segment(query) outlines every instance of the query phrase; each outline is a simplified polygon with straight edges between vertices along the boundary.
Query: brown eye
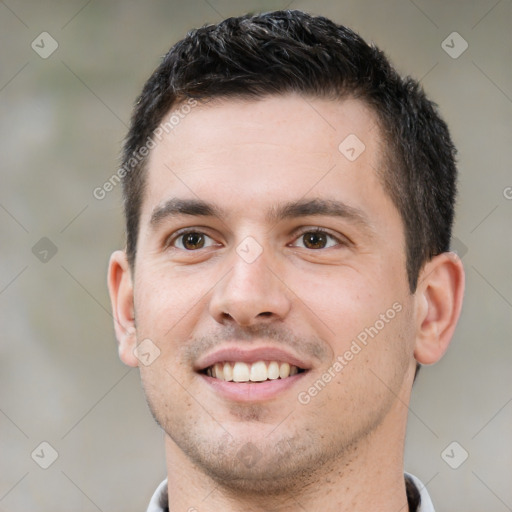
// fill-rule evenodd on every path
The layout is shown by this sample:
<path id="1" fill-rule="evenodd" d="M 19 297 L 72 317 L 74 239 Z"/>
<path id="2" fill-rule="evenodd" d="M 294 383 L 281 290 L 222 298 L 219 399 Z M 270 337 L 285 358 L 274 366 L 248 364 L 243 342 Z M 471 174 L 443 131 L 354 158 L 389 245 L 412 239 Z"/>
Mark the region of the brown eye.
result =
<path id="1" fill-rule="evenodd" d="M 302 235 L 303 243 L 306 248 L 311 249 L 322 249 L 326 247 L 328 241 L 328 237 L 326 233 L 320 232 L 309 232 Z"/>
<path id="2" fill-rule="evenodd" d="M 190 250 L 199 249 L 203 247 L 205 242 L 203 234 L 199 233 L 189 233 L 183 236 L 183 244 L 184 248 Z"/>
<path id="3" fill-rule="evenodd" d="M 308 231 L 303 231 L 297 239 L 290 245 L 296 247 L 312 250 L 318 250 L 325 249 L 341 245 L 345 245 L 344 242 L 328 232 L 322 229 L 312 229 Z"/>
<path id="4" fill-rule="evenodd" d="M 208 236 L 200 232 L 191 231 L 182 234 L 178 236 L 175 240 L 172 245 L 177 248 L 189 251 L 199 250 L 209 246 L 214 245 L 214 241 Z"/>

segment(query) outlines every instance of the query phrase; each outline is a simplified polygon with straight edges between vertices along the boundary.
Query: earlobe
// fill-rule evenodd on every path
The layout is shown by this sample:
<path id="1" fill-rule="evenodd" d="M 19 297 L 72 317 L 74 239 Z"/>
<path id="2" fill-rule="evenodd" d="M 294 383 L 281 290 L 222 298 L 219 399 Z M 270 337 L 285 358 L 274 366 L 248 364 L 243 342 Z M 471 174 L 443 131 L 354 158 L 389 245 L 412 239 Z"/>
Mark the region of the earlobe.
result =
<path id="1" fill-rule="evenodd" d="M 461 311 L 465 280 L 464 269 L 460 258 L 454 253 L 446 252 L 432 258 L 424 267 L 420 275 L 418 287 L 416 291 L 416 299 L 417 330 L 414 355 L 418 363 L 429 365 L 437 362 L 445 353 L 452 338 Z"/>
<path id="2" fill-rule="evenodd" d="M 118 341 L 120 359 L 127 365 L 133 367 L 138 366 L 138 360 L 134 354 L 134 349 L 136 345 L 136 335 L 134 315 L 133 294 L 133 286 L 130 268 L 124 251 L 115 251 L 111 256 L 109 263 L 108 276 L 108 287 L 111 301 L 116 337 Z"/>

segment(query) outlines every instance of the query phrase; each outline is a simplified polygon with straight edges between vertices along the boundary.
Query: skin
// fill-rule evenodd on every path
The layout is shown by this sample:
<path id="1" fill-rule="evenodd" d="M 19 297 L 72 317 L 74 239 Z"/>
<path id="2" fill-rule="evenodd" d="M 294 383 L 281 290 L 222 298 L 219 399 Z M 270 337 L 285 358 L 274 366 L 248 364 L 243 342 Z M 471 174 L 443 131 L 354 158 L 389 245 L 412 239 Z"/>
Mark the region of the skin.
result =
<path id="1" fill-rule="evenodd" d="M 258 100 L 216 100 L 195 108 L 151 152 L 142 211 L 135 268 L 131 272 L 124 251 L 115 251 L 110 260 L 109 284 L 121 360 L 129 366 L 138 366 L 152 413 L 164 430 L 171 510 L 232 511 L 305 510 L 396 511 L 407 505 L 403 475 L 403 448 L 407 415 L 416 362 L 432 364 L 441 358 L 448 346 L 460 312 L 464 286 L 462 261 L 450 252 L 435 257 L 423 267 L 415 294 L 410 294 L 406 273 L 403 222 L 375 173 L 385 165 L 382 139 L 373 113 L 358 100 L 335 101 L 289 95 Z M 199 359 L 219 347 L 250 347 L 279 346 L 308 362 L 308 370 L 286 389 L 267 400 L 231 400 L 219 393 L 195 369 Z M 298 402 L 298 394 L 308 390 L 350 348 L 352 341 L 397 302 L 402 309 L 306 405 Z M 342 202 L 359 211 L 365 222 L 330 214 L 312 214 L 281 218 L 269 215 L 286 203 L 316 199 Z M 215 216 L 181 215 L 167 216 L 151 226 L 152 213 L 172 198 L 207 201 L 219 210 Z M 206 234 L 206 247 L 186 250 L 175 233 L 186 227 Z M 349 161 L 337 148 L 349 134 L 356 134 L 366 148 L 355 161 Z M 141 364 L 133 352 L 138 343 L 149 338 L 161 353 L 150 365 Z M 248 264 L 236 249 L 253 238 L 263 251 L 256 260 Z M 325 248 L 311 248 L 302 234 L 320 227 L 328 232 Z M 255 459 L 248 465 L 239 455 L 248 451 Z"/>

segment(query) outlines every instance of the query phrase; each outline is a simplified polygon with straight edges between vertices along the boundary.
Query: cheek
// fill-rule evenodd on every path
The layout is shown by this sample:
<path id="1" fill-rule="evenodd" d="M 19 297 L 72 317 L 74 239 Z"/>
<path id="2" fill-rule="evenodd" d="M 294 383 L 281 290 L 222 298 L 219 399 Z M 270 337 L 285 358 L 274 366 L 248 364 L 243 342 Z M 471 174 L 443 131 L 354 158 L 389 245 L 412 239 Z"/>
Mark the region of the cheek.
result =
<path id="1" fill-rule="evenodd" d="M 367 273 L 348 267 L 334 267 L 319 272 L 310 273 L 301 271 L 289 273 L 286 280 L 293 284 L 292 289 L 298 298 L 297 307 L 309 310 L 312 316 L 316 316 L 325 325 L 332 336 L 338 339 L 347 341 L 378 319 L 380 314 L 390 307 L 393 302 L 389 293 L 380 288 L 380 284 Z"/>
<path id="2" fill-rule="evenodd" d="M 406 284 L 399 282 L 398 278 L 394 281 L 381 279 L 380 275 L 389 276 L 388 269 L 378 272 L 365 272 L 349 268 L 336 268 L 329 272 L 313 275 L 303 273 L 299 276 L 288 276 L 295 284 L 293 292 L 301 299 L 296 303 L 315 325 L 315 329 L 331 346 L 334 358 L 342 357 L 343 374 L 359 375 L 360 379 L 367 379 L 371 368 L 378 375 L 383 367 L 386 373 L 393 374 L 397 366 L 402 368 L 412 350 L 412 334 L 408 332 L 410 321 L 407 305 L 410 298 L 405 291 Z"/>
<path id="3" fill-rule="evenodd" d="M 404 379 L 407 373 L 413 354 L 411 330 L 406 311 L 402 304 L 397 301 L 384 308 L 373 307 L 374 314 L 355 322 L 350 319 L 338 323 L 336 334 L 331 340 L 335 357 L 329 368 L 323 368 L 319 379 L 327 378 L 330 382 L 322 393 L 317 405 L 343 410 L 345 415 L 354 418 L 359 416 L 362 423 L 371 421 L 372 411 L 377 411 L 376 414 L 384 413 L 397 396 L 402 396 Z M 361 319 L 368 313 L 364 310 L 353 312 Z"/>
<path id="4" fill-rule="evenodd" d="M 181 340 L 186 336 L 187 329 L 197 316 L 203 305 L 203 299 L 211 287 L 206 279 L 198 279 L 194 276 L 179 274 L 175 272 L 155 269 L 143 269 L 138 276 L 135 286 L 134 299 L 138 336 L 151 335 L 158 339 L 164 340 L 167 347 L 169 341 L 176 337 Z"/>

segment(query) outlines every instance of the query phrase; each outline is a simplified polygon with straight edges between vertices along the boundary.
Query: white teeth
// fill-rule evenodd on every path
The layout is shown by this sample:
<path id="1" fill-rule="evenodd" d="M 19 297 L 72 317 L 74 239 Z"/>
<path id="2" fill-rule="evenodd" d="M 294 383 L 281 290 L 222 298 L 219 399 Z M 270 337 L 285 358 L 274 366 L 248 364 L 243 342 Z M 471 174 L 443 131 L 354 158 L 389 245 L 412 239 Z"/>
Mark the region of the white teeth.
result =
<path id="1" fill-rule="evenodd" d="M 275 361 L 271 361 L 268 366 L 267 373 L 268 371 L 268 379 L 274 380 L 278 378 L 279 378 L 279 364 Z"/>
<path id="2" fill-rule="evenodd" d="M 283 379 L 295 375 L 299 372 L 299 367 L 286 363 L 280 363 L 276 361 L 270 361 L 268 364 L 263 361 L 258 361 L 251 364 L 243 362 L 233 362 L 216 363 L 212 366 L 206 369 L 206 375 L 215 378 L 226 381 L 243 382 L 262 382 L 268 380 L 275 380 L 279 378 Z"/>
<path id="3" fill-rule="evenodd" d="M 243 362 L 236 362 L 233 367 L 233 380 L 236 382 L 246 382 L 250 380 L 250 375 L 249 368 L 247 364 Z"/>
<path id="4" fill-rule="evenodd" d="M 264 361 L 259 361 L 251 365 L 250 372 L 250 380 L 254 382 L 259 382 L 267 380 L 267 367 Z"/>
<path id="5" fill-rule="evenodd" d="M 217 363 L 214 366 L 214 373 L 216 378 L 224 380 L 223 364 Z"/>
<path id="6" fill-rule="evenodd" d="M 280 365 L 279 372 L 280 378 L 285 378 L 289 376 L 290 374 L 290 365 L 287 363 L 281 363 Z"/>
<path id="7" fill-rule="evenodd" d="M 223 368 L 224 380 L 229 381 L 233 381 L 233 370 L 231 364 L 226 362 Z"/>

